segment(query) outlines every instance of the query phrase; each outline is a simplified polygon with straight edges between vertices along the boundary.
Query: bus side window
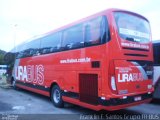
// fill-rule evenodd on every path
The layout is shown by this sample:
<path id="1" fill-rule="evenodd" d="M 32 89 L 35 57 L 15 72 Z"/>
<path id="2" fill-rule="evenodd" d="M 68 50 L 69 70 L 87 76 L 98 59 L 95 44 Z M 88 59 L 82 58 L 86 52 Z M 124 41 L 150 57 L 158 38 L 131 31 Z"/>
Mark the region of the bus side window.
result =
<path id="1" fill-rule="evenodd" d="M 42 38 L 41 41 L 41 48 L 40 46 L 41 50 L 41 54 L 46 54 L 54 52 L 56 52 L 60 51 L 61 37 L 61 32 L 56 32 L 58 33 L 51 34 Z"/>
<path id="2" fill-rule="evenodd" d="M 25 44 L 24 48 L 26 49 L 22 51 L 23 53 L 22 57 L 23 56 L 24 57 L 28 57 L 35 56 L 40 46 L 40 39 L 36 39 L 34 40 L 29 42 Z"/>
<path id="3" fill-rule="evenodd" d="M 85 27 L 85 45 L 88 46 L 96 45 L 101 43 L 101 38 L 100 40 L 101 36 L 100 38 L 101 33 L 100 35 L 101 27 L 101 17 L 98 17 L 98 18 L 88 21 L 87 25 Z"/>
<path id="4" fill-rule="evenodd" d="M 37 54 L 36 53 L 37 49 L 30 49 L 28 50 L 29 52 L 29 56 L 33 56 Z"/>
<path id="5" fill-rule="evenodd" d="M 85 28 L 85 42 L 89 42 L 91 39 L 91 32 L 90 25 L 86 25 Z"/>
<path id="6" fill-rule="evenodd" d="M 77 25 L 63 31 L 62 50 L 66 50 L 79 48 L 84 46 L 83 34 L 82 25 L 80 24 L 78 25 Z"/>
<path id="7" fill-rule="evenodd" d="M 23 56 L 23 52 L 21 51 L 22 52 L 18 52 L 16 56 L 17 59 L 20 58 L 24 57 Z"/>
<path id="8" fill-rule="evenodd" d="M 31 56 L 30 51 L 30 49 L 28 49 L 24 51 L 24 57 L 30 57 Z"/>
<path id="9" fill-rule="evenodd" d="M 101 43 L 104 43 L 110 40 L 110 34 L 108 22 L 106 17 L 104 16 L 102 16 L 102 21 L 101 19 L 100 28 L 102 29 L 100 29 Z"/>

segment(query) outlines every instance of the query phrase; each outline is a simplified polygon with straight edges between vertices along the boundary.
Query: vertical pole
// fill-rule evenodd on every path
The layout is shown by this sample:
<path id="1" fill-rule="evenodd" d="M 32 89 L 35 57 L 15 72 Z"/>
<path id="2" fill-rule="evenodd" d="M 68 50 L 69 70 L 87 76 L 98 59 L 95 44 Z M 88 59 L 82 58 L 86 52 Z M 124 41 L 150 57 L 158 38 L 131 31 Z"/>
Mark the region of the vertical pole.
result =
<path id="1" fill-rule="evenodd" d="M 19 25 L 15 24 L 14 25 L 14 51 L 16 54 L 17 50 L 16 44 L 17 34 L 17 26 Z"/>

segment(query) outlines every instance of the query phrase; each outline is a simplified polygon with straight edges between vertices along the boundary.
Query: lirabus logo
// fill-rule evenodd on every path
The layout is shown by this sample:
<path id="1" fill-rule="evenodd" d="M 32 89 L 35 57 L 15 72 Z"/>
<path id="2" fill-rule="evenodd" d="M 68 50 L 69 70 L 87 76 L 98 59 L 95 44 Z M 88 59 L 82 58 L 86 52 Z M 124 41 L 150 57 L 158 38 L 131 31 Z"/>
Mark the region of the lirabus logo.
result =
<path id="1" fill-rule="evenodd" d="M 33 83 L 42 85 L 44 82 L 44 66 L 42 65 L 28 65 L 26 66 L 19 66 L 15 67 L 15 74 L 16 80 L 19 80 Z"/>

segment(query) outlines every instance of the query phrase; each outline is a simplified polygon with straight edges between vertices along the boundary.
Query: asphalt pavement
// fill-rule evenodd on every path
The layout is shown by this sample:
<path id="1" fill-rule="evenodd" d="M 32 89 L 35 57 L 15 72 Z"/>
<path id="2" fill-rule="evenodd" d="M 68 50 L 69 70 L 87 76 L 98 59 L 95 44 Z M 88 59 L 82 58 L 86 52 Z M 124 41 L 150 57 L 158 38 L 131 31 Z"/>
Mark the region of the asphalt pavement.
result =
<path id="1" fill-rule="evenodd" d="M 47 120 L 51 119 L 62 120 L 60 119 L 69 120 L 73 119 L 86 120 L 95 120 L 104 119 L 106 120 L 111 119 L 115 120 L 122 119 L 130 119 L 134 120 L 138 119 L 139 120 L 143 119 L 158 120 L 160 119 L 160 100 L 157 100 L 151 103 L 146 104 L 142 104 L 137 106 L 132 107 L 116 111 L 111 111 L 113 112 L 107 111 L 95 111 L 78 106 L 74 105 L 66 104 L 64 108 L 58 108 L 54 107 L 49 98 L 41 95 L 24 90 L 20 89 L 21 90 L 15 90 L 11 88 L 9 89 L 0 88 L 0 120 L 28 120 L 32 119 L 37 120 L 42 120 L 46 119 Z"/>

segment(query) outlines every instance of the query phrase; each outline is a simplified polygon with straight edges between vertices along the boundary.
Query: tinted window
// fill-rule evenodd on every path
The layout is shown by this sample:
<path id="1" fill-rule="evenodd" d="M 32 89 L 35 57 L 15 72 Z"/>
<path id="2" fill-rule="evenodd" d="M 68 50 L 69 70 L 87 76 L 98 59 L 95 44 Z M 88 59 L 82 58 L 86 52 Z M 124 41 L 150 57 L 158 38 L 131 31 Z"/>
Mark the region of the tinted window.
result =
<path id="1" fill-rule="evenodd" d="M 25 51 L 26 57 L 34 55 L 36 55 L 40 47 L 40 39 L 35 39 L 37 40 L 34 40 L 26 44 L 26 50 Z"/>
<path id="2" fill-rule="evenodd" d="M 109 41 L 110 37 L 109 33 L 108 24 L 106 18 L 107 17 L 102 16 L 100 17 L 99 17 L 90 21 L 86 22 L 85 25 L 85 44 L 86 46 L 91 45 L 95 45 L 103 43 L 108 39 Z"/>
<path id="3" fill-rule="evenodd" d="M 96 45 L 104 43 L 110 40 L 110 34 L 107 20 L 105 16 L 100 16 L 100 17 L 93 19 L 89 21 L 83 22 L 85 23 L 79 24 L 74 26 L 59 32 L 52 34 L 46 36 L 32 41 L 24 44 L 18 48 L 19 50 L 19 54 L 18 52 L 17 58 L 27 57 L 35 55 L 38 55 L 39 51 L 42 55 L 43 54 L 60 51 L 61 50 L 67 50 L 71 49 L 80 48 L 86 46 Z"/>
<path id="4" fill-rule="evenodd" d="M 51 52 L 55 52 L 60 50 L 61 42 L 61 33 L 54 33 L 56 34 L 52 34 L 45 37 L 41 39 L 41 51 L 43 54 Z"/>
<path id="5" fill-rule="evenodd" d="M 20 51 L 22 52 L 18 52 L 16 58 L 22 58 L 24 55 L 24 51 Z"/>
<path id="6" fill-rule="evenodd" d="M 114 14 L 118 30 L 120 37 L 126 40 L 137 42 L 145 43 L 149 42 L 150 38 L 150 30 L 149 23 L 144 19 L 140 17 L 134 16 L 134 15 L 121 12 L 115 12 L 115 14 Z"/>
<path id="7" fill-rule="evenodd" d="M 25 49 L 38 49 L 40 46 L 40 40 L 38 39 L 28 42 L 25 46 Z"/>
<path id="8" fill-rule="evenodd" d="M 28 57 L 30 57 L 37 54 L 38 51 L 40 46 L 40 40 L 38 39 L 31 41 L 23 45 L 23 49 L 22 47 L 17 55 L 17 58 Z"/>
<path id="9" fill-rule="evenodd" d="M 96 19 L 95 19 L 88 22 L 87 23 L 85 26 L 85 43 L 89 45 L 90 43 L 91 45 L 100 43 L 100 18 Z"/>
<path id="10" fill-rule="evenodd" d="M 63 37 L 62 48 L 65 49 L 71 49 L 76 48 L 83 47 L 84 43 L 83 36 L 83 32 L 82 25 L 78 25 L 73 27 L 69 29 L 68 29 L 63 32 Z"/>
<path id="11" fill-rule="evenodd" d="M 101 38 L 101 42 L 104 43 L 109 41 L 110 39 L 110 34 L 108 22 L 106 17 L 104 16 L 102 16 L 101 25 L 100 23 L 101 27 L 100 25 L 101 28 L 100 30 Z"/>

